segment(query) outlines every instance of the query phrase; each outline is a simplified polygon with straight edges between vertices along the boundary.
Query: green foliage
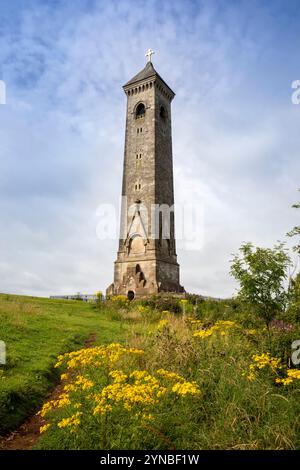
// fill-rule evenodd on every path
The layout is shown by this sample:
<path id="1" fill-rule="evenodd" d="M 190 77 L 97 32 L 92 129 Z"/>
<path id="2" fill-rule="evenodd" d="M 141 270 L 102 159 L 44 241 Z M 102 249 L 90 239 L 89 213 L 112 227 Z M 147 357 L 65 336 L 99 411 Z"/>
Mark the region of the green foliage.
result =
<path id="1" fill-rule="evenodd" d="M 84 446 L 93 447 L 93 442 L 98 448 L 121 449 L 124 445 L 132 450 L 145 444 L 149 447 L 149 428 L 157 426 L 153 417 L 168 414 L 166 410 L 170 410 L 170 414 L 178 414 L 183 420 L 185 411 L 190 409 L 194 403 L 192 398 L 198 396 L 200 392 L 198 385 L 194 382 L 186 381 L 184 377 L 163 370 L 159 367 L 154 371 L 144 370 L 144 351 L 136 348 L 128 348 L 115 343 L 107 346 L 78 351 L 77 357 L 70 360 L 71 355 L 65 355 L 59 362 L 60 366 L 64 366 L 67 373 L 62 376 L 65 383 L 64 390 L 68 393 L 67 398 L 65 392 L 59 399 L 59 404 L 55 401 L 46 402 L 40 413 L 46 420 L 48 426 L 70 442 L 72 449 L 76 446 L 81 447 L 84 440 Z M 161 444 L 154 434 L 150 441 L 152 445 Z"/>
<path id="2" fill-rule="evenodd" d="M 235 255 L 232 261 L 230 274 L 240 283 L 239 299 L 255 308 L 258 314 L 265 322 L 268 328 L 271 321 L 279 311 L 281 312 L 286 308 L 287 294 L 284 287 L 284 282 L 287 277 L 287 269 L 291 262 L 289 257 L 282 244 L 276 245 L 273 249 L 256 247 L 255 249 L 251 243 L 244 243 L 240 249 L 240 254 Z"/>
<path id="3" fill-rule="evenodd" d="M 272 337 L 272 353 L 277 356 L 281 358 L 282 363 L 288 366 L 291 366 L 291 346 L 292 342 L 300 338 L 300 325 L 290 325 L 283 322 L 282 321 L 282 325 L 276 325 L 276 322 L 272 327 L 273 332 Z"/>
<path id="4" fill-rule="evenodd" d="M 119 309 L 128 309 L 130 304 L 130 302 L 128 298 L 124 295 L 117 295 L 109 298 L 109 299 L 107 302 L 107 306 L 118 310 Z"/>
<path id="5" fill-rule="evenodd" d="M 212 335 L 202 338 L 194 335 L 198 330 L 207 331 L 198 320 L 177 315 L 167 314 L 162 316 L 164 327 L 160 328 L 161 321 L 157 324 L 157 328 L 153 331 L 153 324 L 149 325 L 142 335 L 132 337 L 128 346 L 145 350 L 137 363 L 124 360 L 122 366 L 118 365 L 117 369 L 127 370 L 132 368 L 146 370 L 153 376 L 159 368 L 182 375 L 187 380 L 198 384 L 201 392 L 200 396 L 180 397 L 174 403 L 167 394 L 151 411 L 152 419 L 148 421 L 143 419 L 133 409 L 128 411 L 120 406 L 113 410 L 100 422 L 94 417 L 92 404 L 89 398 L 83 408 L 82 423 L 78 428 L 78 432 L 72 433 L 66 427 L 62 430 L 52 425 L 39 441 L 37 449 L 156 449 L 162 450 L 180 449 L 298 449 L 300 445 L 300 427 L 298 417 L 300 412 L 299 391 L 300 382 L 293 385 L 285 386 L 276 382 L 280 372 L 269 367 L 257 368 L 253 379 L 249 379 L 248 374 L 249 368 L 253 362 L 252 356 L 257 354 L 263 357 L 267 340 L 266 331 L 261 331 L 259 319 L 256 331 L 248 330 L 236 321 L 227 320 L 212 325 Z M 105 379 L 105 374 L 99 374 L 96 366 L 90 370 L 91 378 L 95 381 Z M 277 329 L 274 336 L 282 336 L 282 331 Z M 203 317 L 201 322 L 207 323 L 209 318 Z M 208 311 L 212 311 L 213 307 L 211 303 Z"/>
<path id="6" fill-rule="evenodd" d="M 197 315 L 199 319 L 205 318 L 208 322 L 212 322 L 221 319 L 225 318 L 227 315 L 228 303 L 224 301 L 219 301 L 212 299 L 201 300 L 197 305 L 197 310 L 196 308 Z"/>
<path id="7" fill-rule="evenodd" d="M 241 300 L 237 299 L 224 299 L 220 300 L 210 299 L 202 299 L 202 301 L 198 302 L 196 309 L 197 318 L 201 319 L 205 318 L 206 322 L 209 324 L 214 322 L 218 320 L 225 320 L 230 319 L 238 321 L 246 327 L 250 328 L 257 324 L 257 319 L 253 310 L 250 305 L 245 305 Z"/>
<path id="8" fill-rule="evenodd" d="M 101 309 L 104 303 L 103 300 L 103 295 L 101 291 L 97 291 L 95 295 L 96 296 L 96 300 L 95 303 L 97 307 L 97 308 Z"/>
<path id="9" fill-rule="evenodd" d="M 291 279 L 290 286 L 288 310 L 287 311 L 287 317 L 289 321 L 296 322 L 300 322 L 300 273 L 298 273 L 298 275 L 293 279 Z"/>
<path id="10" fill-rule="evenodd" d="M 181 313 L 182 311 L 182 307 L 180 303 L 181 298 L 173 295 L 163 294 L 159 295 L 157 295 L 153 296 L 148 299 L 138 301 L 142 304 L 142 305 L 147 306 L 154 310 L 157 310 L 162 312 L 165 311 L 169 311 L 175 313 Z"/>
<path id="11" fill-rule="evenodd" d="M 58 354 L 83 345 L 85 339 L 93 332 L 97 333 L 98 341 L 106 342 L 123 335 L 127 327 L 125 324 L 106 319 L 104 315 L 101 315 L 87 303 L 68 300 L 63 300 L 5 295 L 0 295 L 0 339 L 6 343 L 7 349 L 7 365 L 0 365 L 1 376 L 0 374 L 0 435 L 14 429 L 31 413 L 35 411 L 47 394 L 50 386 L 55 384 L 58 378 L 57 372 L 52 368 Z"/>
<path id="12" fill-rule="evenodd" d="M 185 305 L 188 315 L 174 314 L 163 304 L 162 311 L 150 308 L 146 301 L 132 301 L 128 306 L 119 308 L 112 302 L 105 302 L 100 311 L 96 306 L 82 302 L 0 296 L 0 335 L 8 344 L 8 362 L 0 376 L 0 414 L 2 429 L 14 428 L 30 413 L 34 413 L 44 401 L 50 386 L 57 382 L 57 369 L 53 368 L 57 355 L 67 351 L 80 349 L 91 332 L 97 333 L 96 345 L 101 345 L 118 341 L 127 347 L 145 350 L 143 355 L 137 355 L 135 359 L 124 357 L 121 363 L 115 363 L 114 368 L 129 373 L 134 370 L 146 371 L 156 378 L 159 368 L 181 375 L 185 381 L 197 382 L 201 395 L 176 397 L 167 394 L 149 410 L 125 410 L 119 402 L 110 415 L 95 416 L 91 395 L 93 388 L 87 389 L 81 397 L 80 390 L 75 391 L 74 402 L 81 402 L 82 421 L 77 433 L 70 433 L 70 428 L 52 425 L 42 436 L 35 447 L 41 449 L 240 449 L 300 449 L 300 424 L 298 418 L 300 412 L 299 391 L 300 380 L 286 386 L 275 379 L 286 376 L 285 366 L 290 364 L 291 342 L 300 337 L 300 325 L 279 319 L 268 324 L 273 336 L 273 355 L 282 360 L 284 368 L 278 372 L 265 368 L 256 370 L 254 381 L 249 379 L 248 374 L 253 355 L 265 353 L 268 345 L 268 332 L 261 319 L 239 299 L 218 301 L 213 299 L 199 300 L 194 304 L 186 299 Z M 100 370 L 99 365 L 91 363 L 87 370 L 77 370 L 95 383 L 95 389 L 99 394 L 108 379 L 106 366 Z M 74 412 L 66 407 L 57 410 L 57 419 L 70 418 Z M 182 310 L 180 297 L 174 297 L 174 304 Z M 71 384 L 75 378 L 70 370 L 70 377 L 66 379 L 66 385 Z"/>
<path id="13" fill-rule="evenodd" d="M 204 301 L 204 298 L 201 296 L 196 294 L 186 293 L 185 296 L 185 298 L 190 304 L 195 306 Z"/>
<path id="14" fill-rule="evenodd" d="M 300 226 L 296 226 L 287 234 L 289 237 L 293 237 L 299 235 L 300 235 Z M 300 245 L 296 245 L 294 248 L 294 250 L 300 254 Z M 291 207 L 298 209 L 300 208 L 300 202 L 295 204 Z M 299 190 L 300 192 L 300 189 Z"/>

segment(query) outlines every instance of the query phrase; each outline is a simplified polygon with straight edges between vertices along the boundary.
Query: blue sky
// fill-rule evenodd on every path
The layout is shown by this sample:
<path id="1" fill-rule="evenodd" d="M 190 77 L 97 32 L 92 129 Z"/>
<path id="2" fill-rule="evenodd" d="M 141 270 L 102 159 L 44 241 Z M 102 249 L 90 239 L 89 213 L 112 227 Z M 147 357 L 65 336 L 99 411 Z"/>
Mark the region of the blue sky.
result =
<path id="1" fill-rule="evenodd" d="M 271 246 L 296 224 L 298 213 L 289 206 L 298 199 L 300 164 L 300 107 L 291 103 L 292 82 L 300 78 L 299 53 L 300 7 L 298 1 L 121 1 L 58 1 L 1 1 L 0 28 L 0 79 L 6 80 L 7 105 L 0 105 L 0 230 L 0 292 L 44 295 L 104 290 L 112 281 L 117 240 L 99 241 L 96 236 L 98 204 L 111 202 L 118 206 L 121 187 L 126 102 L 122 85 L 145 66 L 145 50 L 151 47 L 156 51 L 153 60 L 156 69 L 176 93 L 173 105 L 173 145 L 176 200 L 194 202 L 203 208 L 203 242 L 197 250 L 189 250 L 178 242 L 178 257 L 181 267 L 181 281 L 188 291 L 217 296 L 228 296 L 234 292 L 235 285 L 229 274 L 229 259 L 243 241 L 253 241 L 256 245 Z"/>

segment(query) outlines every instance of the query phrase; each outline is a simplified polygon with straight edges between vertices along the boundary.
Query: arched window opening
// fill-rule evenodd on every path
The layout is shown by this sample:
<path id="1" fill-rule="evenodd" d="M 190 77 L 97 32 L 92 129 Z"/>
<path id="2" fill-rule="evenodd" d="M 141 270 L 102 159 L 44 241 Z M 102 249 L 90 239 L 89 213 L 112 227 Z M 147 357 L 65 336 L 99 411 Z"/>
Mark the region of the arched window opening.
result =
<path id="1" fill-rule="evenodd" d="M 136 111 L 135 115 L 137 117 L 135 118 L 140 118 L 144 117 L 145 113 L 145 105 L 142 103 L 141 103 L 137 106 Z"/>
<path id="2" fill-rule="evenodd" d="M 167 115 L 166 111 L 163 105 L 162 107 L 161 105 L 160 110 L 160 117 L 164 120 L 166 119 Z"/>

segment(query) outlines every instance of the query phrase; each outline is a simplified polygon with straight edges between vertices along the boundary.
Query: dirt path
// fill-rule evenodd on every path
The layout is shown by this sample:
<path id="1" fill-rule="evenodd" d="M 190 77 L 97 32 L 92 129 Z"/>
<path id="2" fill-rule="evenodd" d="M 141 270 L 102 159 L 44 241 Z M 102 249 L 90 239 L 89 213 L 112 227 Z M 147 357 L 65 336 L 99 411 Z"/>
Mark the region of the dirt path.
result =
<path id="1" fill-rule="evenodd" d="M 0 450 L 30 450 L 35 444 L 38 440 L 40 436 L 39 428 L 44 424 L 45 424 L 44 420 L 36 414 L 32 416 L 15 431 L 11 432 L 8 436 L 1 438 L 0 436 Z M 62 392 L 64 385 L 58 384 L 47 398 L 45 401 L 57 399 Z M 96 339 L 96 334 L 92 333 L 86 341 L 85 340 L 84 347 L 87 348 L 92 347 Z"/>

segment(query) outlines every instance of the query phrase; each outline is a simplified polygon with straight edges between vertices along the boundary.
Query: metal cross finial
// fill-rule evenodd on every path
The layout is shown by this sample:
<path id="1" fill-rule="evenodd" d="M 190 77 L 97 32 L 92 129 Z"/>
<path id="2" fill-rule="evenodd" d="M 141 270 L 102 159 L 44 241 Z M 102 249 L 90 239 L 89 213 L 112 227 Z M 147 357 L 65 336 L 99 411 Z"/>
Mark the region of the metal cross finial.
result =
<path id="1" fill-rule="evenodd" d="M 148 56 L 148 62 L 151 62 L 151 56 L 155 53 L 152 49 L 148 49 L 148 50 L 145 55 L 147 58 Z"/>

